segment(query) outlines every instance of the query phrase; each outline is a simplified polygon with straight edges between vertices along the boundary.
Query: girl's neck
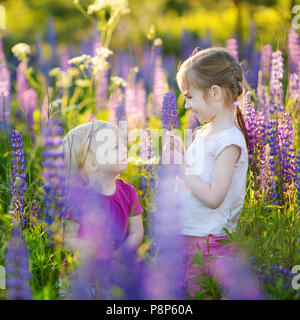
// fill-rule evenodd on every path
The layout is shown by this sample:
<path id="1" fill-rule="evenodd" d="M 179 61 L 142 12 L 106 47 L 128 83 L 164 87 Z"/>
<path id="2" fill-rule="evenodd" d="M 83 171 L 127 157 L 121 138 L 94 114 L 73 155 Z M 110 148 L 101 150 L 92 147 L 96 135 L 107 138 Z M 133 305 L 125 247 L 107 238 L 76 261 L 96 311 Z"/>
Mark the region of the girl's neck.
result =
<path id="1" fill-rule="evenodd" d="M 115 181 L 116 177 L 100 176 L 102 177 L 97 177 L 97 178 L 92 186 L 95 191 L 101 193 L 101 194 L 109 196 L 114 194 L 116 190 L 116 185 Z"/>
<path id="2" fill-rule="evenodd" d="M 215 115 L 209 122 L 209 126 L 210 130 L 209 129 L 210 134 L 213 134 L 219 132 L 219 131 L 228 129 L 232 127 L 237 126 L 234 114 L 235 113 L 228 108 L 224 108 L 223 111 Z"/>

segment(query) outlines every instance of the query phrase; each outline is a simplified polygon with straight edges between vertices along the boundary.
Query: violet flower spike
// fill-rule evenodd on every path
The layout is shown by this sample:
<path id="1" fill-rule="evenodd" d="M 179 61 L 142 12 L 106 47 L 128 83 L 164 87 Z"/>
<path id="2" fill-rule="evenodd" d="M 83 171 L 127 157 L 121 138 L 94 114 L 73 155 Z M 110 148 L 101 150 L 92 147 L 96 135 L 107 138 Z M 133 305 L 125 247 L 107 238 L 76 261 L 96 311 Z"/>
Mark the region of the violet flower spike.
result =
<path id="1" fill-rule="evenodd" d="M 176 97 L 175 93 L 173 91 L 169 91 L 163 98 L 162 115 L 162 117 L 163 127 L 168 130 L 172 130 L 174 127 L 178 127 L 179 125 L 178 113 Z"/>

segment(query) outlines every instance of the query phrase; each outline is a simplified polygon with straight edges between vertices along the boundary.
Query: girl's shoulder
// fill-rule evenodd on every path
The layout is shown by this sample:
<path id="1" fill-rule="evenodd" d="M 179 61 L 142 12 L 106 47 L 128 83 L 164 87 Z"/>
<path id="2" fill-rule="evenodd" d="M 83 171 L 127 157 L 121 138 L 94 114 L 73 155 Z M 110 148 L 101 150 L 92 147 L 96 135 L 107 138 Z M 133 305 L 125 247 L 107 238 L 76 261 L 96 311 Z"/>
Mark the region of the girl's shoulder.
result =
<path id="1" fill-rule="evenodd" d="M 237 127 L 232 127 L 211 137 L 211 150 L 215 159 L 216 159 L 221 152 L 222 152 L 222 150 L 228 146 L 233 145 L 240 147 L 241 151 L 241 156 L 239 159 L 242 161 L 246 161 L 248 157 L 248 154 L 246 142 L 244 135 L 241 129 Z"/>
<path id="2" fill-rule="evenodd" d="M 130 184 L 126 182 L 122 179 L 117 177 L 116 182 L 118 185 L 118 187 L 125 191 L 127 193 L 131 194 L 136 192 L 134 187 Z"/>

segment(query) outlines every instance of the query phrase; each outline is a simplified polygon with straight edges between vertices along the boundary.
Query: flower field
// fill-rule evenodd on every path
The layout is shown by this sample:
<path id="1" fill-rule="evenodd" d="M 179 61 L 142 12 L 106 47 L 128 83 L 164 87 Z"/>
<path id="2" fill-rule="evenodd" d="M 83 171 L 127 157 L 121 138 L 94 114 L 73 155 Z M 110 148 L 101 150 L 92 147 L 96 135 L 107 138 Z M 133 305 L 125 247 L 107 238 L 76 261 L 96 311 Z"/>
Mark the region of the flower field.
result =
<path id="1" fill-rule="evenodd" d="M 192 298 L 179 287 L 181 254 L 178 238 L 180 206 L 172 194 L 176 171 L 165 170 L 161 162 L 162 137 L 166 131 L 176 127 L 175 131 L 184 138 L 185 132 L 193 132 L 201 126 L 193 114 L 184 108 L 185 99 L 178 89 L 175 78 L 178 64 L 191 55 L 195 47 L 202 49 L 220 45 L 209 38 L 195 38 L 194 34 L 184 31 L 178 54 L 165 54 L 163 41 L 151 26 L 145 43 L 130 51 L 112 50 L 110 45 L 120 21 L 130 13 L 130 1 L 96 1 L 88 6 L 82 6 L 79 0 L 73 2 L 82 14 L 82 19 L 92 19 L 94 24 L 93 37 L 82 42 L 81 50 L 57 52 L 54 39 L 55 31 L 54 25 L 50 25 L 47 39 L 51 53 L 51 60 L 44 60 L 41 42 L 30 43 L 25 39 L 9 48 L 9 53 L 5 51 L 0 40 L 0 264 L 6 270 L 0 268 L 0 299 L 30 299 L 43 300 L 78 299 L 187 299 Z M 299 30 L 290 25 L 284 47 L 279 48 L 267 43 L 257 49 L 253 44 L 257 35 L 253 32 L 250 40 L 239 44 L 236 37 L 227 38 L 225 46 L 241 63 L 245 77 L 244 94 L 240 103 L 249 137 L 249 165 L 244 206 L 235 232 L 228 235 L 231 243 L 237 245 L 239 257 L 235 264 L 226 260 L 218 277 L 198 276 L 203 290 L 197 294 L 196 299 L 239 299 L 300 300 L 300 280 L 296 280 L 300 269 L 300 47 Z M 124 250 L 120 263 L 112 263 L 94 255 L 80 256 L 78 251 L 72 252 L 64 246 L 63 234 L 70 201 L 67 197 L 66 170 L 62 148 L 63 139 L 70 129 L 93 119 L 103 120 L 126 125 L 128 145 L 128 167 L 119 177 L 135 187 L 143 209 L 144 239 L 136 254 Z M 91 242 L 105 252 L 106 235 L 105 212 L 101 214 L 93 195 L 79 194 L 76 188 L 71 196 L 84 220 Z M 91 274 L 96 280 L 95 290 L 91 293 L 88 289 Z M 203 260 L 200 251 L 194 261 L 201 266 Z M 103 231 L 98 235 L 94 226 Z"/>

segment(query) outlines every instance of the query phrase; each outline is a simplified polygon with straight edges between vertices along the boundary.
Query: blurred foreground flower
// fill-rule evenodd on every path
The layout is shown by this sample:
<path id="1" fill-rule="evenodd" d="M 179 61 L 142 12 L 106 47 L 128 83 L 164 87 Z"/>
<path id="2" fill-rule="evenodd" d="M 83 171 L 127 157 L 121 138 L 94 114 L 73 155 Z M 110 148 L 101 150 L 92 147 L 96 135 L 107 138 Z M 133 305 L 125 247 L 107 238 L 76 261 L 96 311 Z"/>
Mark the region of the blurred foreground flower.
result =
<path id="1" fill-rule="evenodd" d="M 180 230 L 179 217 L 180 205 L 176 197 L 170 190 L 176 183 L 176 172 L 162 168 L 159 170 L 159 177 L 158 184 L 155 196 L 156 204 L 153 220 L 153 230 L 154 242 L 156 253 L 151 264 L 149 264 L 147 277 L 144 280 L 146 299 L 183 299 L 183 291 L 181 275 L 182 259 L 182 251 L 180 237 Z"/>
<path id="2" fill-rule="evenodd" d="M 243 258 L 239 257 L 233 258 L 227 257 L 223 257 L 223 259 L 219 259 L 216 263 L 215 268 L 215 274 L 218 280 L 222 287 L 227 298 L 231 300 L 259 300 L 264 299 L 264 296 L 258 282 L 247 265 Z"/>
<path id="3" fill-rule="evenodd" d="M 29 267 L 28 260 L 28 251 L 26 243 L 22 237 L 20 224 L 14 224 L 12 230 L 11 239 L 6 249 L 5 259 L 5 263 L 7 275 L 7 279 L 6 283 L 7 287 L 6 295 L 7 299 L 12 300 L 27 300 L 31 299 L 31 289 L 28 283 L 30 279 Z"/>

